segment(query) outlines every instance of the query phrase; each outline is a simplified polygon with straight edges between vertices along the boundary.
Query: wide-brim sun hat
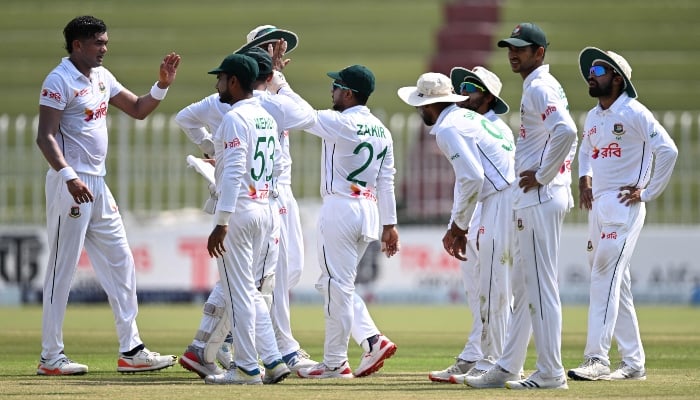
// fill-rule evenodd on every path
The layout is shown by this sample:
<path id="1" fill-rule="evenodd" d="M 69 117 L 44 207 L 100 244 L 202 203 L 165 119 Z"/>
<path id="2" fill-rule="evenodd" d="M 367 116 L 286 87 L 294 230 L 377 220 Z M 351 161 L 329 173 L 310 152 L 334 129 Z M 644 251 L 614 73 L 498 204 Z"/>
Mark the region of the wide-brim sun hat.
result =
<path id="1" fill-rule="evenodd" d="M 597 61 L 601 61 L 611 66 L 616 72 L 622 76 L 625 82 L 625 86 L 624 90 L 630 98 L 637 98 L 637 93 L 631 81 L 632 70 L 630 65 L 623 57 L 616 53 L 611 51 L 606 51 L 593 47 L 586 47 L 580 53 L 579 58 L 580 70 L 584 81 L 588 82 L 589 75 L 591 66 Z"/>
<path id="2" fill-rule="evenodd" d="M 397 94 L 406 104 L 417 107 L 440 102 L 453 103 L 460 102 L 466 100 L 469 96 L 462 96 L 454 93 L 450 78 L 443 74 L 439 73 L 429 72 L 421 75 L 418 80 L 416 86 L 403 87 L 398 89 Z"/>
<path id="3" fill-rule="evenodd" d="M 460 67 L 453 67 L 450 73 L 450 77 L 455 93 L 460 94 L 460 85 L 467 79 L 483 86 L 494 96 L 495 100 L 493 108 L 494 113 L 499 114 L 506 114 L 509 110 L 509 106 L 503 99 L 499 97 L 502 88 L 502 84 L 499 78 L 492 72 L 481 66 L 476 66 L 471 70 Z"/>
<path id="4" fill-rule="evenodd" d="M 269 44 L 273 44 L 280 39 L 284 39 L 286 41 L 287 45 L 286 53 L 290 53 L 297 47 L 298 41 L 297 35 L 293 32 L 286 30 L 280 29 L 273 25 L 261 25 L 250 31 L 246 37 L 247 43 L 233 52 L 236 53 L 242 53 L 253 47 Z"/>

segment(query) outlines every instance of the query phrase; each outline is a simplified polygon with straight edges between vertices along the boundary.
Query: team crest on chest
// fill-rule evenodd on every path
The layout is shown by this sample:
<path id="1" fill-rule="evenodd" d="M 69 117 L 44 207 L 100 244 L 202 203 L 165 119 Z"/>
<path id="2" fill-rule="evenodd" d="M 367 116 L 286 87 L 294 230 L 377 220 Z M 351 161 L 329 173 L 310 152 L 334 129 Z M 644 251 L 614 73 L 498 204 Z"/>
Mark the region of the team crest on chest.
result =
<path id="1" fill-rule="evenodd" d="M 593 251 L 593 246 L 592 241 L 589 240 L 587 244 L 587 251 L 589 252 Z"/>
<path id="2" fill-rule="evenodd" d="M 525 228 L 524 227 L 522 219 L 518 218 L 517 223 L 517 229 L 521 231 Z"/>
<path id="3" fill-rule="evenodd" d="M 101 81 L 100 81 L 98 86 L 100 91 L 101 92 L 105 93 L 106 88 L 105 84 Z"/>
<path id="4" fill-rule="evenodd" d="M 624 135 L 626 132 L 622 123 L 615 123 L 613 127 L 612 133 L 616 136 L 617 136 L 618 140 L 620 139 L 620 136 Z"/>
<path id="5" fill-rule="evenodd" d="M 77 206 L 72 206 L 70 210 L 69 215 L 72 218 L 77 218 L 81 216 L 80 210 L 79 206 L 75 205 Z"/>

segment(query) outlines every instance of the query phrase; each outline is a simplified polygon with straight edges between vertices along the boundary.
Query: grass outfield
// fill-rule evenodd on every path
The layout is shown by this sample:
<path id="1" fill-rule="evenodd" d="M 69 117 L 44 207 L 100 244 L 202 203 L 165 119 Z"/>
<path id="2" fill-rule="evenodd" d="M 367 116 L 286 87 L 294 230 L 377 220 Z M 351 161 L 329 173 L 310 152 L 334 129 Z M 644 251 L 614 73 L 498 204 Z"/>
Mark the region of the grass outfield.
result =
<path id="1" fill-rule="evenodd" d="M 205 385 L 200 378 L 178 366 L 158 372 L 134 375 L 116 373 L 116 341 L 111 311 L 105 306 L 71 306 L 66 317 L 64 338 L 68 354 L 77 361 L 90 365 L 90 374 L 73 377 L 41 377 L 34 374 L 40 350 L 41 312 L 40 307 L 0 308 L 0 340 L 3 365 L 0 369 L 0 398 L 7 399 L 182 399 L 203 398 L 270 399 L 355 399 L 375 397 L 382 400 L 405 399 L 504 398 L 679 398 L 697 398 L 700 376 L 700 310 L 686 307 L 640 307 L 638 311 L 647 358 L 647 380 L 642 382 L 569 382 L 570 391 L 553 391 L 515 392 L 504 389 L 476 390 L 457 385 L 431 383 L 426 377 L 429 370 L 445 368 L 462 349 L 468 327 L 466 307 L 454 306 L 428 307 L 402 306 L 371 306 L 372 314 L 384 333 L 397 343 L 398 351 L 378 374 L 362 379 L 311 381 L 291 377 L 277 386 L 249 387 Z M 139 322 L 142 337 L 153 350 L 180 355 L 191 339 L 199 323 L 200 307 L 191 305 L 141 306 Z M 323 322 L 319 305 L 293 307 L 294 334 L 315 359 L 322 359 Z M 580 364 L 585 339 L 586 307 L 566 307 L 564 313 L 563 343 L 562 356 L 567 370 Z M 359 346 L 350 345 L 350 365 L 356 367 L 360 356 Z M 524 370 L 528 373 L 535 367 L 532 344 Z M 613 350 L 613 363 L 619 361 Z"/>

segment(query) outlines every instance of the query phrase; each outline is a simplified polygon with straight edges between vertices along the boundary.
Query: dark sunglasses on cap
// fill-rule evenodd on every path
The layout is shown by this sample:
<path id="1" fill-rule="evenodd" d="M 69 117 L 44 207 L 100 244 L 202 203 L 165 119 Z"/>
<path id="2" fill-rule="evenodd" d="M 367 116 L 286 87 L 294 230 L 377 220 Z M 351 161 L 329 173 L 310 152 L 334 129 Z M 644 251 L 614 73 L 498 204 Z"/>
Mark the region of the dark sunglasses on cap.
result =
<path id="1" fill-rule="evenodd" d="M 461 92 L 474 93 L 478 91 L 485 92 L 487 90 L 483 87 L 474 83 L 465 81 L 461 83 L 460 88 L 460 94 Z"/>
<path id="2" fill-rule="evenodd" d="M 358 91 L 349 87 L 348 87 L 336 82 L 333 82 L 332 85 L 332 90 L 335 90 L 336 88 L 344 90 L 350 90 L 354 92 L 358 92 Z"/>

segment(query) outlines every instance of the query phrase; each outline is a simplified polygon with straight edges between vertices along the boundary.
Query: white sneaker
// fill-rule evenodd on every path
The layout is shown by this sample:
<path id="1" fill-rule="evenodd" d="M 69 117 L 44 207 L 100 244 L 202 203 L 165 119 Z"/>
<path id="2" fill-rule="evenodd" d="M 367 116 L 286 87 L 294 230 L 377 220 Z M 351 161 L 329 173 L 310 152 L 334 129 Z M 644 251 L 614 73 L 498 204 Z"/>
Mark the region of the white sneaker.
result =
<path id="1" fill-rule="evenodd" d="M 571 379 L 581 381 L 610 380 L 610 368 L 597 358 L 593 357 L 585 360 L 578 368 L 574 368 L 568 371 L 568 375 Z"/>
<path id="2" fill-rule="evenodd" d="M 520 378 L 518 374 L 508 372 L 497 364 L 490 368 L 489 370 L 478 376 L 466 376 L 463 382 L 467 385 L 474 388 L 501 388 L 505 387 L 505 383 L 509 381 L 516 380 Z"/>
<path id="3" fill-rule="evenodd" d="M 210 363 L 204 362 L 203 349 L 189 344 L 184 354 L 180 357 L 178 361 L 181 366 L 186 369 L 197 374 L 202 378 L 204 378 L 209 375 L 218 375 L 225 372 L 213 362 Z"/>
<path id="4" fill-rule="evenodd" d="M 252 375 L 247 374 L 235 365 L 234 367 L 226 371 L 222 374 L 216 375 L 209 375 L 204 378 L 206 384 L 227 384 L 250 385 L 259 385 L 263 384 L 261 375 L 259 371 Z"/>
<path id="5" fill-rule="evenodd" d="M 216 354 L 216 358 L 223 368 L 228 369 L 233 368 L 233 352 L 232 343 L 224 342 L 220 347 Z"/>
<path id="6" fill-rule="evenodd" d="M 301 369 L 310 368 L 319 363 L 311 359 L 309 354 L 302 349 L 297 351 L 283 356 L 283 360 L 291 371 L 296 372 Z"/>
<path id="7" fill-rule="evenodd" d="M 552 378 L 545 378 L 540 376 L 540 372 L 536 371 L 529 377 L 525 379 L 509 381 L 504 384 L 506 388 L 515 390 L 532 389 L 561 389 L 566 390 L 568 387 L 566 376 L 564 375 Z"/>
<path id="8" fill-rule="evenodd" d="M 48 360 L 41 358 L 37 368 L 37 375 L 82 375 L 88 373 L 88 366 L 74 362 L 68 358 L 68 357 L 61 353 L 58 357 L 52 360 Z"/>
<path id="9" fill-rule="evenodd" d="M 383 335 L 379 335 L 377 341 L 372 347 L 371 351 L 363 353 L 359 366 L 355 369 L 354 374 L 355 377 L 361 377 L 370 375 L 376 372 L 383 367 L 384 361 L 395 354 L 397 346 L 386 337 Z"/>
<path id="10" fill-rule="evenodd" d="M 475 365 L 476 361 L 472 362 L 457 358 L 455 363 L 444 370 L 434 371 L 429 372 L 429 380 L 436 382 L 451 382 L 450 377 L 457 375 L 464 375 L 468 373 Z"/>
<path id="11" fill-rule="evenodd" d="M 266 365 L 263 380 L 263 384 L 274 384 L 278 383 L 282 381 L 291 374 L 291 371 L 285 363 L 280 359 L 273 367 L 267 366 Z"/>
<path id="12" fill-rule="evenodd" d="M 137 352 L 134 356 L 126 356 L 122 354 L 119 355 L 117 371 L 120 372 L 135 372 L 154 371 L 170 367 L 174 365 L 177 359 L 176 355 L 160 355 L 160 353 L 150 351 L 146 348 L 145 348 Z"/>
<path id="13" fill-rule="evenodd" d="M 610 380 L 646 380 L 646 375 L 645 368 L 642 367 L 641 370 L 637 370 L 632 367 L 628 365 L 623 361 L 622 361 L 617 369 L 610 374 L 609 377 Z"/>
<path id="14" fill-rule="evenodd" d="M 449 379 L 449 382 L 455 384 L 466 384 L 466 378 L 469 377 L 476 377 L 480 376 L 486 372 L 486 370 L 482 370 L 475 367 L 465 374 L 452 375 Z"/>
<path id="15" fill-rule="evenodd" d="M 314 366 L 310 368 L 301 369 L 297 371 L 297 375 L 302 378 L 320 379 L 331 378 L 353 378 L 353 374 L 349 366 L 347 360 L 337 368 L 329 368 L 323 363 L 318 363 Z"/>

